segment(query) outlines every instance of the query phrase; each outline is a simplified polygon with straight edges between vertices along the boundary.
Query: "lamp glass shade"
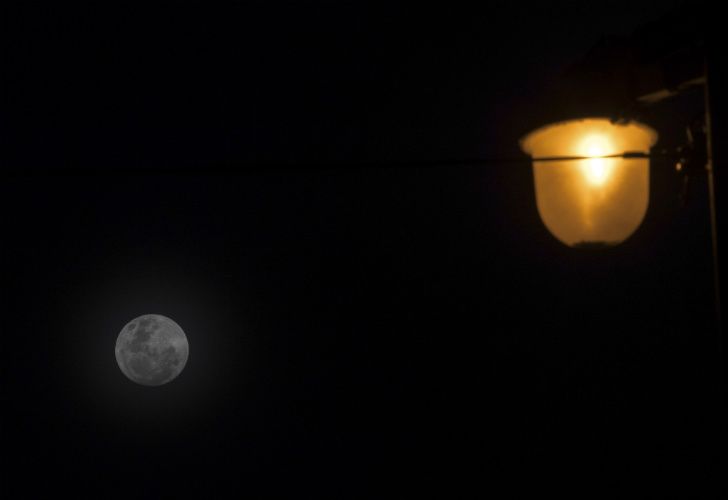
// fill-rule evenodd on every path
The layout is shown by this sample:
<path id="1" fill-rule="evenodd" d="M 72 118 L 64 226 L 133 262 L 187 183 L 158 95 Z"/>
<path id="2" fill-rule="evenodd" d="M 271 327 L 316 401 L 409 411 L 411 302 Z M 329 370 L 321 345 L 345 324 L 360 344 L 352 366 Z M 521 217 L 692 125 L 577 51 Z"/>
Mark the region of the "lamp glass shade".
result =
<path id="1" fill-rule="evenodd" d="M 657 140 L 657 133 L 645 125 L 635 122 L 616 124 L 601 118 L 590 118 L 557 123 L 535 130 L 521 140 L 521 149 L 532 157 L 537 207 L 542 221 L 554 236 L 567 245 L 574 247 L 595 247 L 616 245 L 628 238 L 640 225 L 646 213 L 649 197 L 649 158 L 602 158 L 605 156 L 636 152 L 647 153 Z M 536 161 L 539 158 L 564 156 L 590 157 L 582 160 Z"/>

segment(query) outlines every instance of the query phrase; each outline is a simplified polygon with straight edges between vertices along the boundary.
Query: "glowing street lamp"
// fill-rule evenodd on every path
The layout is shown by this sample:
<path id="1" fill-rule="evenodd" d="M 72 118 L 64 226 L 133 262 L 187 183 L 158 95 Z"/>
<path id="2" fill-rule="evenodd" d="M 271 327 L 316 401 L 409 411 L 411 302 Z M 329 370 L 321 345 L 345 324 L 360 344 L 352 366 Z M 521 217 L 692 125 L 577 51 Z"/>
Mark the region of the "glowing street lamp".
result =
<path id="1" fill-rule="evenodd" d="M 522 138 L 520 143 L 523 151 L 532 157 L 537 208 L 543 223 L 555 237 L 571 247 L 613 246 L 625 240 L 639 227 L 645 215 L 649 199 L 649 150 L 657 142 L 657 133 L 645 125 L 635 122 L 625 124 L 613 123 L 608 119 L 590 118 L 562 122 L 541 127 Z"/>
<path id="2" fill-rule="evenodd" d="M 571 247 L 610 247 L 625 241 L 641 224 L 649 203 L 650 150 L 657 143 L 658 133 L 634 118 L 650 115 L 650 109 L 661 103 L 700 89 L 703 97 L 703 112 L 685 125 L 687 142 L 671 151 L 663 148 L 659 155 L 664 159 L 672 159 L 685 182 L 693 175 L 707 175 L 716 323 L 720 331 L 721 313 L 716 191 L 713 157 L 713 130 L 708 67 L 721 61 L 715 40 L 707 38 L 703 29 L 703 13 L 686 4 L 675 16 L 651 23 L 639 29 L 628 39 L 604 39 L 591 50 L 585 59 L 568 69 L 557 88 L 553 88 L 548 100 L 543 100 L 543 111 L 554 123 L 535 129 L 520 139 L 520 148 L 531 157 L 538 212 L 544 224 L 557 239 Z"/>

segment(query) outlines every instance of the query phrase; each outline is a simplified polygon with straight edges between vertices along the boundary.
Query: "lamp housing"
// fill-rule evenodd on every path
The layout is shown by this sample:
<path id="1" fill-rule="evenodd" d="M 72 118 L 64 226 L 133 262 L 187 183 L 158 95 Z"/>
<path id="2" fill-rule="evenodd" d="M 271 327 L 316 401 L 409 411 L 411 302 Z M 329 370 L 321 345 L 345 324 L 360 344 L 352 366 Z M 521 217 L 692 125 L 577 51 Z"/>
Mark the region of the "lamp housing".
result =
<path id="1" fill-rule="evenodd" d="M 537 209 L 544 224 L 557 239 L 570 247 L 600 247 L 617 245 L 627 239 L 640 225 L 646 213 L 649 200 L 649 160 L 646 156 L 657 141 L 658 135 L 653 129 L 639 122 L 615 123 L 606 118 L 585 118 L 554 123 L 537 129 L 523 137 L 520 142 L 521 149 L 532 158 Z M 606 157 L 627 154 L 626 157 Z"/>

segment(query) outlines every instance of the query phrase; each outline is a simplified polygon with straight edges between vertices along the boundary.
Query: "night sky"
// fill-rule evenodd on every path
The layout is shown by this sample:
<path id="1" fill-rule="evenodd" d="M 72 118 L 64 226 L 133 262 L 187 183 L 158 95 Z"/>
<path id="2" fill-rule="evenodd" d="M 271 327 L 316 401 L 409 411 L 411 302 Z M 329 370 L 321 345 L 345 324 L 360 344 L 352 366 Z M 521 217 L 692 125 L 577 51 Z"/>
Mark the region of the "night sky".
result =
<path id="1" fill-rule="evenodd" d="M 250 2 L 224 7 L 43 7 L 5 8 L 9 51 L 5 58 L 0 195 L 2 206 L 2 404 L 0 497 L 46 498 L 64 493 L 76 498 L 349 498 L 504 497 L 555 492 L 593 498 L 599 495 L 710 498 L 724 481 L 722 363 L 714 321 L 710 236 L 705 177 L 692 178 L 685 207 L 677 199 L 683 183 L 669 161 L 652 161 L 649 211 L 637 232 L 615 249 L 574 250 L 559 243 L 539 221 L 528 161 L 448 166 L 446 161 L 477 158 L 524 159 L 517 141 L 528 129 L 544 124 L 539 99 L 605 35 L 624 36 L 678 8 L 682 2 L 606 1 L 600 4 L 560 1 L 533 6 L 511 2 L 484 2 L 477 8 L 355 2 Z M 128 320 L 145 313 L 164 314 L 180 324 L 190 340 L 190 360 L 179 378 L 160 388 L 142 387 L 125 378 L 114 360 L 115 339 Z M 666 103 L 649 114 L 664 149 L 683 141 L 684 122 L 703 109 L 699 92 Z"/>

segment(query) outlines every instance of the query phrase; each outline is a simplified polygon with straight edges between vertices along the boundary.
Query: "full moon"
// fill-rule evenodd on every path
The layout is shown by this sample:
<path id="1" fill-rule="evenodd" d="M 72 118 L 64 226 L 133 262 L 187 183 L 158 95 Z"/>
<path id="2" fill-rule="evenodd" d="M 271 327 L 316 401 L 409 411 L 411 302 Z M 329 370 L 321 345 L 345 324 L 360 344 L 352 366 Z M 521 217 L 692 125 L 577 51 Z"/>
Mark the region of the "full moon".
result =
<path id="1" fill-rule="evenodd" d="M 158 314 L 147 314 L 138 317 L 127 323 L 119 334 L 116 343 L 115 351 L 117 363 L 126 377 L 139 384 L 147 386 L 158 386 L 168 383 L 177 377 L 185 367 L 188 358 L 189 350 L 188 342 L 185 334 L 181 327 L 171 319 Z"/>

